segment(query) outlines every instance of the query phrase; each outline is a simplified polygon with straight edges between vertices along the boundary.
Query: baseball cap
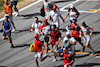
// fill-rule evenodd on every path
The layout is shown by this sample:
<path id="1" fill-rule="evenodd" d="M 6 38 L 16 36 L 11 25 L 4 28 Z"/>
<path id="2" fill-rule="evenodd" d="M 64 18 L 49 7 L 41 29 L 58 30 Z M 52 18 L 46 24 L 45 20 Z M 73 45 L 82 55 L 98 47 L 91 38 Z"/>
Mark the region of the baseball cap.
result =
<path id="1" fill-rule="evenodd" d="M 70 8 L 73 8 L 75 6 L 71 5 Z"/>
<path id="2" fill-rule="evenodd" d="M 85 23 L 85 21 L 81 21 L 81 23 Z"/>
<path id="3" fill-rule="evenodd" d="M 53 8 L 53 10 L 57 8 L 56 4 L 55 6 L 53 6 L 52 10 Z"/>
<path id="4" fill-rule="evenodd" d="M 47 19 L 42 20 L 45 22 L 47 22 Z"/>
<path id="5" fill-rule="evenodd" d="M 38 36 L 38 34 L 34 34 L 36 35 L 33 37 L 37 38 Z"/>

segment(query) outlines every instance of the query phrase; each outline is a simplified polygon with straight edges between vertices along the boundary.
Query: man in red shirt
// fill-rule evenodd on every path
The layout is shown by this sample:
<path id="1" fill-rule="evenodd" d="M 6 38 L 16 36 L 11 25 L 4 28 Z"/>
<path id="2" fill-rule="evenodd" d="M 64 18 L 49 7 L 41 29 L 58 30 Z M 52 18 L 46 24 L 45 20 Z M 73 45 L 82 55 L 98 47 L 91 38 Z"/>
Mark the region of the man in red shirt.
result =
<path id="1" fill-rule="evenodd" d="M 38 37 L 40 36 L 37 34 L 35 34 L 35 39 L 36 51 L 35 58 L 36 66 L 39 67 L 37 59 L 38 57 L 40 59 L 40 63 L 41 62 L 45 60 L 47 56 L 44 56 L 44 58 L 42 57 L 44 48 L 43 42 L 40 41 Z"/>
<path id="2" fill-rule="evenodd" d="M 64 48 L 63 49 L 63 53 L 61 52 L 60 51 L 59 55 L 55 52 L 54 51 L 54 55 L 58 57 L 63 57 L 64 65 L 64 67 L 72 67 L 73 64 L 75 60 L 74 57 L 75 59 L 74 55 L 71 55 L 71 53 L 68 53 L 68 50 Z"/>
<path id="3" fill-rule="evenodd" d="M 51 30 L 50 33 L 49 44 L 52 44 L 52 52 L 57 50 L 59 42 L 61 41 L 61 33 L 57 30 L 56 25 L 52 25 L 51 28 L 52 32 Z M 55 60 L 54 58 L 53 62 L 57 61 L 56 57 L 55 55 Z"/>
<path id="4" fill-rule="evenodd" d="M 72 36 L 73 37 L 75 38 L 77 42 L 78 42 L 82 45 L 83 49 L 82 51 L 84 52 L 85 48 L 85 47 L 81 41 L 82 33 L 80 26 L 76 23 L 77 21 L 77 19 L 73 19 L 73 23 L 71 23 Z M 66 30 L 69 31 L 68 27 L 66 27 Z"/>

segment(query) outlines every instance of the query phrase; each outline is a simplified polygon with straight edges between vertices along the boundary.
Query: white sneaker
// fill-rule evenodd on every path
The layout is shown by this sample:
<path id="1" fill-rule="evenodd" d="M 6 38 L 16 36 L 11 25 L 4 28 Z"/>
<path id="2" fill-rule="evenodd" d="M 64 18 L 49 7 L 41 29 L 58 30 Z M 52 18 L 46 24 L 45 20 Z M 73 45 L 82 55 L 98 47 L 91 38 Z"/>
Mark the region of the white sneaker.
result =
<path id="1" fill-rule="evenodd" d="M 15 16 L 16 18 L 19 14 L 19 12 L 16 12 Z"/>
<path id="2" fill-rule="evenodd" d="M 13 28 L 12 31 L 13 32 L 16 30 Z"/>
<path id="3" fill-rule="evenodd" d="M 46 57 L 47 55 L 48 54 L 44 54 L 43 57 Z"/>
<path id="4" fill-rule="evenodd" d="M 51 62 L 56 62 L 58 60 L 56 59 L 55 59 Z"/>

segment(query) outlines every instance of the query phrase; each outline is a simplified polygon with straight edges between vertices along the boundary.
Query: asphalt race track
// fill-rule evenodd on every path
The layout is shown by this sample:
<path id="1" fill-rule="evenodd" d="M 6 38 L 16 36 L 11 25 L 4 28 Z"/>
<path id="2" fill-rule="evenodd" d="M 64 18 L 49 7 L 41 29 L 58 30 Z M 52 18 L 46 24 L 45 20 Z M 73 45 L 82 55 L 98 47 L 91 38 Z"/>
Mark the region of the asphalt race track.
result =
<path id="1" fill-rule="evenodd" d="M 34 21 L 34 17 L 37 16 L 41 22 L 44 18 L 39 15 L 40 7 L 42 5 L 42 1 L 40 1 L 40 2 L 21 11 L 20 12 L 18 17 L 14 17 L 14 22 L 17 29 L 16 31 L 12 33 L 12 39 L 14 44 L 16 48 L 10 48 L 10 44 L 8 40 L 2 40 L 2 34 L 4 33 L 0 33 L 0 67 L 36 67 L 35 61 L 34 58 L 35 53 L 30 52 L 29 49 L 29 45 L 34 42 L 34 32 L 30 33 L 29 34 L 29 29 L 31 25 Z M 93 34 L 91 38 L 91 42 L 90 43 L 93 48 L 96 52 L 96 54 L 94 55 L 91 54 L 91 50 L 87 48 L 86 48 L 84 53 L 80 50 L 82 50 L 82 46 L 78 43 L 77 44 L 75 47 L 76 51 L 76 55 L 79 57 L 75 59 L 75 61 L 73 67 L 100 67 L 100 35 L 100 4 L 100 0 L 51 0 L 60 8 L 62 17 L 66 17 L 65 16 L 67 12 L 68 7 L 72 4 L 79 10 L 80 14 L 80 15 L 77 22 L 80 26 L 80 23 L 83 19 L 86 23 L 86 24 L 93 28 L 94 28 L 94 30 Z M 51 56 L 52 57 L 48 57 L 45 61 L 41 62 L 39 62 L 40 67 L 63 67 L 63 62 L 62 58 L 56 58 L 59 60 L 56 62 L 52 62 L 53 58 L 54 60 L 53 53 L 49 52 L 49 53 Z M 62 32 L 62 39 L 65 35 L 65 31 L 66 33 L 65 27 L 70 24 L 69 19 L 69 17 L 67 17 L 64 24 L 60 18 L 60 32 Z M 1 22 L 0 20 L 0 28 L 1 26 L 2 20 Z M 62 42 L 62 40 L 59 45 L 60 47 Z M 42 40 L 43 38 L 41 37 L 40 39 Z M 82 41 L 83 43 L 83 40 Z M 85 46 L 85 43 L 84 44 Z"/>

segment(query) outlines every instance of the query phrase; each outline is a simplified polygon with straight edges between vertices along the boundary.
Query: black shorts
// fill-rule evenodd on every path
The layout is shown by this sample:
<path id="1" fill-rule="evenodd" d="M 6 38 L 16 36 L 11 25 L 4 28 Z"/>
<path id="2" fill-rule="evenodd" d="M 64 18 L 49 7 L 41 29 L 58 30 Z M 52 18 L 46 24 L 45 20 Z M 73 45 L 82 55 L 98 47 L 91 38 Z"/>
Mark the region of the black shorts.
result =
<path id="1" fill-rule="evenodd" d="M 74 37 L 76 41 L 81 42 L 81 38 L 76 38 Z"/>
<path id="2" fill-rule="evenodd" d="M 14 4 L 16 6 L 18 1 L 14 1 L 12 2 L 11 3 L 12 8 Z"/>
<path id="3" fill-rule="evenodd" d="M 46 42 L 50 41 L 49 40 L 49 37 L 45 37 L 44 40 Z"/>
<path id="4" fill-rule="evenodd" d="M 5 36 L 8 36 L 10 39 L 11 35 L 11 31 L 10 33 L 5 33 L 4 31 L 3 36 L 7 37 Z"/>

